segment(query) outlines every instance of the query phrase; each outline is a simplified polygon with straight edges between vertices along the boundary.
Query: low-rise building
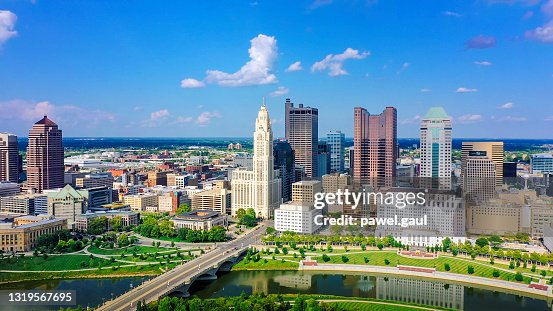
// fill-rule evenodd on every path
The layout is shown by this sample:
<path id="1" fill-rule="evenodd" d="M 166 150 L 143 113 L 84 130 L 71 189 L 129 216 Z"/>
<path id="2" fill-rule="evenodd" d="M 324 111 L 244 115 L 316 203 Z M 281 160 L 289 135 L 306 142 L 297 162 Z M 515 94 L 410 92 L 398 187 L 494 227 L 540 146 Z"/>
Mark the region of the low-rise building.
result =
<path id="1" fill-rule="evenodd" d="M 318 231 L 322 226 L 315 224 L 315 217 L 322 214 L 322 210 L 314 208 L 314 205 L 310 203 L 293 202 L 289 202 L 280 205 L 280 207 L 274 211 L 274 219 L 275 229 L 281 232 L 290 231 L 302 234 L 312 234 Z"/>
<path id="2" fill-rule="evenodd" d="M 87 201 L 83 193 L 75 189 L 69 185 L 67 185 L 63 188 L 48 192 L 48 215 L 58 218 L 62 218 L 67 219 L 67 223 L 68 229 L 74 229 L 75 221 L 78 215 L 85 213 L 87 209 Z"/>
<path id="3" fill-rule="evenodd" d="M 210 210 L 215 211 L 222 214 L 230 215 L 231 211 L 231 191 L 223 188 L 214 188 L 214 189 L 203 191 L 195 194 L 191 200 L 192 205 L 191 208 L 195 210 Z"/>
<path id="4" fill-rule="evenodd" d="M 33 215 L 47 212 L 47 196 L 42 194 L 22 194 L 20 195 L 10 196 L 4 197 L 0 197 L 0 213 L 4 213 L 24 215 Z"/>
<path id="5" fill-rule="evenodd" d="M 193 211 L 178 215 L 172 218 L 175 228 L 179 229 L 182 228 L 187 228 L 193 230 L 211 230 L 214 226 L 228 227 L 228 221 L 226 215 L 222 215 L 217 212 L 204 210 L 193 210 Z"/>
<path id="6" fill-rule="evenodd" d="M 159 202 L 159 195 L 151 193 L 144 194 L 146 193 L 141 193 L 133 195 L 128 195 L 124 196 L 124 203 L 130 205 L 132 211 L 145 211 L 147 207 L 154 207 L 157 209 Z"/>
<path id="7" fill-rule="evenodd" d="M 57 232 L 67 228 L 67 219 L 57 218 L 49 216 L 23 216 L 15 218 L 13 223 L 0 223 L 0 250 L 7 252 L 23 252 L 30 251 L 36 247 L 36 241 L 38 237 L 45 234 L 49 234 Z"/>
<path id="8" fill-rule="evenodd" d="M 123 227 L 130 226 L 135 226 L 140 224 L 140 214 L 136 212 L 128 211 L 115 211 L 111 212 L 100 212 L 83 214 L 78 216 L 76 222 L 75 229 L 82 232 L 88 232 L 88 227 L 93 220 L 103 216 L 107 218 L 105 231 L 109 231 L 112 230 L 110 221 L 109 220 L 117 217 L 121 217 L 121 224 Z"/>
<path id="9" fill-rule="evenodd" d="M 20 188 L 19 184 L 13 182 L 5 181 L 0 181 L 0 197 L 16 195 L 20 193 Z"/>

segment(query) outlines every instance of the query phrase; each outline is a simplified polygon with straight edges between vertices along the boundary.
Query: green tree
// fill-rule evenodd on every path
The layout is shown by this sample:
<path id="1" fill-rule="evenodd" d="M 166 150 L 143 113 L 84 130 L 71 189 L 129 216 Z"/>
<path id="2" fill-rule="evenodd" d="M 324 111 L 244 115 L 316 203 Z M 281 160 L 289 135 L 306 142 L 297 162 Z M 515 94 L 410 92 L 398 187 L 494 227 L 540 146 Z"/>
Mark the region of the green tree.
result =
<path id="1" fill-rule="evenodd" d="M 119 247 L 121 247 L 129 245 L 129 242 L 128 235 L 124 233 L 122 233 L 118 238 L 118 243 Z"/>
<path id="2" fill-rule="evenodd" d="M 123 228 L 122 222 L 122 218 L 121 216 L 117 216 L 112 218 L 109 220 L 109 223 L 111 230 L 120 232 Z"/>
<path id="3" fill-rule="evenodd" d="M 186 213 L 191 211 L 191 207 L 184 203 L 183 203 L 179 205 L 176 211 L 176 214 L 181 214 Z"/>
<path id="4" fill-rule="evenodd" d="M 106 216 L 102 216 L 96 218 L 92 220 L 88 226 L 87 231 L 90 234 L 94 235 L 98 235 L 102 234 L 106 231 L 107 227 L 108 220 Z"/>
<path id="5" fill-rule="evenodd" d="M 467 268 L 467 273 L 470 274 L 474 274 L 475 270 L 473 266 L 471 265 L 470 264 Z"/>

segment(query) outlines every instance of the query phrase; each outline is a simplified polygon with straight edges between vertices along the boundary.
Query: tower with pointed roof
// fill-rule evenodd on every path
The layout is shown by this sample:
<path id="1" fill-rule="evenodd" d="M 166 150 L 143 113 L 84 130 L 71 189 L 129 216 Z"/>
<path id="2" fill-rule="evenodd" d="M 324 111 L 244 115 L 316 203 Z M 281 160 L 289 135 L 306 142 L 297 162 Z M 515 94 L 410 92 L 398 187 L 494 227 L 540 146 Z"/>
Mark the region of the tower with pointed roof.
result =
<path id="1" fill-rule="evenodd" d="M 58 125 L 45 115 L 42 119 L 35 123 L 29 132 L 29 139 L 27 150 L 27 189 L 37 192 L 41 192 L 44 190 L 64 187 L 64 153 L 62 139 L 62 131 L 58 129 Z"/>
<path id="2" fill-rule="evenodd" d="M 232 183 L 232 214 L 236 215 L 239 210 L 253 208 L 257 216 L 260 218 L 268 219 L 272 217 L 274 209 L 278 208 L 281 198 L 281 186 L 280 179 L 275 177 L 273 151 L 273 134 L 271 126 L 271 121 L 264 100 L 256 120 L 254 135 L 253 164 L 253 170 L 248 170 L 238 169 L 233 172 L 231 183 Z"/>
<path id="3" fill-rule="evenodd" d="M 420 127 L 420 159 L 421 157 L 420 169 L 421 185 L 425 187 L 442 189 L 447 190 L 451 189 L 452 157 L 451 159 L 452 139 L 452 121 L 445 111 L 442 107 L 432 107 L 422 119 Z"/>

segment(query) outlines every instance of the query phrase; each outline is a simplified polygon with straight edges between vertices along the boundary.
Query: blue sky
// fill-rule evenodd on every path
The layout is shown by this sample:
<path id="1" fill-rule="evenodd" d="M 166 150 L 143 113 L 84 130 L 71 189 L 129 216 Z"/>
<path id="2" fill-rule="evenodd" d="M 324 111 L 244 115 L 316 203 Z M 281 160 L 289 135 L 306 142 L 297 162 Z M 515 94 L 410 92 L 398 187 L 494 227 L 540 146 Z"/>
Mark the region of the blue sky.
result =
<path id="1" fill-rule="evenodd" d="M 420 117 L 432 106 L 443 106 L 454 119 L 454 137 L 525 138 L 550 138 L 553 127 L 553 0 L 402 1 L 398 0 L 236 1 L 28 1 L 0 0 L 0 130 L 26 136 L 29 127 L 45 112 L 60 125 L 66 136 L 154 136 L 193 137 L 250 136 L 261 101 L 265 95 L 276 137 L 283 136 L 284 99 L 319 108 L 320 137 L 330 130 L 341 130 L 351 137 L 353 130 L 353 107 L 360 106 L 379 114 L 387 105 L 398 108 L 398 136 L 417 137 Z"/>

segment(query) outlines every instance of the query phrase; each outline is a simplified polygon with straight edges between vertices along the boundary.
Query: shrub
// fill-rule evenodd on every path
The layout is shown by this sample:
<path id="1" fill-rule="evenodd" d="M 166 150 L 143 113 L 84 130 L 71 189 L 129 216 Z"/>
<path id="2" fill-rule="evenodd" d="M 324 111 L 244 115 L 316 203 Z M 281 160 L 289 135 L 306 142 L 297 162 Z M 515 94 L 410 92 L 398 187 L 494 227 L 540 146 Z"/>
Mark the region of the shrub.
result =
<path id="1" fill-rule="evenodd" d="M 390 263 L 391 262 L 387 259 L 384 260 L 385 265 L 389 265 Z"/>
<path id="2" fill-rule="evenodd" d="M 469 274 L 474 274 L 475 271 L 473 266 L 471 265 L 470 264 L 467 268 L 468 275 Z"/>
<path id="3" fill-rule="evenodd" d="M 341 260 L 342 258 L 342 262 L 346 263 L 350 260 L 349 259 L 347 256 L 343 255 L 342 254 Z"/>
<path id="4" fill-rule="evenodd" d="M 498 270 L 494 269 L 492 273 L 492 276 L 496 278 L 500 276 L 500 272 Z"/>
<path id="5" fill-rule="evenodd" d="M 521 282 L 519 281 L 523 281 L 523 279 L 524 279 L 522 274 L 519 272 L 518 271 L 515 275 L 515 280 Z"/>
<path id="6" fill-rule="evenodd" d="M 330 257 L 328 255 L 324 254 L 323 254 L 322 258 L 324 262 L 326 262 L 330 261 Z"/>
<path id="7" fill-rule="evenodd" d="M 445 271 L 450 271 L 451 269 L 450 264 L 449 263 L 445 263 L 444 266 Z"/>

